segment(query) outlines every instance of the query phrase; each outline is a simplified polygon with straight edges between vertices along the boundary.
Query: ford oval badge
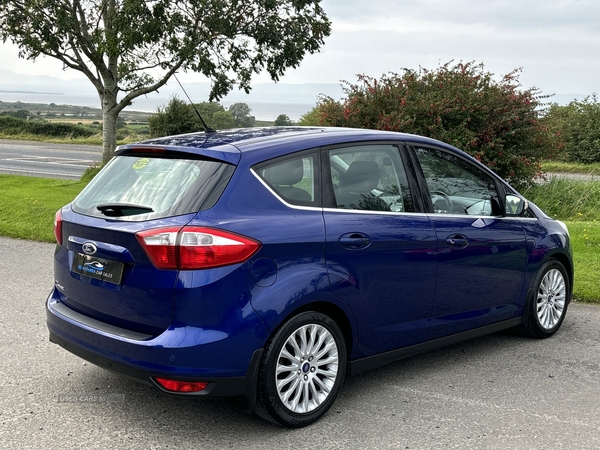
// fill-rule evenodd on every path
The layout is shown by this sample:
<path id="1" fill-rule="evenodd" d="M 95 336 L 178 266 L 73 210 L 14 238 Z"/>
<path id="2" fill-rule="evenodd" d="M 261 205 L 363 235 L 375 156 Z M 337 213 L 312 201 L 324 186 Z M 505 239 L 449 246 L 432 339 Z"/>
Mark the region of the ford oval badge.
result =
<path id="1" fill-rule="evenodd" d="M 89 255 L 96 253 L 97 249 L 96 245 L 90 242 L 87 242 L 83 244 L 82 247 L 83 252 Z"/>

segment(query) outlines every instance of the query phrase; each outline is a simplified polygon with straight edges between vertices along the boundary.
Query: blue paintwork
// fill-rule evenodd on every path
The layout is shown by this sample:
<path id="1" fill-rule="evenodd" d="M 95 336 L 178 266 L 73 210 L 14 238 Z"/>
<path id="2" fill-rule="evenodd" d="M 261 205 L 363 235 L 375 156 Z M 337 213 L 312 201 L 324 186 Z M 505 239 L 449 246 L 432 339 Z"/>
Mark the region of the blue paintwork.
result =
<path id="1" fill-rule="evenodd" d="M 430 216 L 437 235 L 438 249 L 438 259 L 437 288 L 435 304 L 432 314 L 432 327 L 430 338 L 434 339 L 512 318 L 521 313 L 523 304 L 521 297 L 527 254 L 527 241 L 520 222 L 509 218 L 501 218 L 494 220 L 483 220 L 467 216 L 450 217 L 435 214 Z M 468 245 L 464 248 L 455 248 L 446 241 L 460 234 L 467 239 Z"/>
<path id="2" fill-rule="evenodd" d="M 55 253 L 55 285 L 47 301 L 47 324 L 51 332 L 72 345 L 99 356 L 153 374 L 175 377 L 237 377 L 246 375 L 254 350 L 263 348 L 278 326 L 301 309 L 317 308 L 335 312 L 347 336 L 351 361 L 523 315 L 526 296 L 537 270 L 550 257 L 560 258 L 572 276 L 571 249 L 567 232 L 557 223 L 531 204 L 534 218 L 483 218 L 435 215 L 423 210 L 417 213 L 360 213 L 347 210 L 289 207 L 268 190 L 251 171 L 253 165 L 285 154 L 337 144 L 365 142 L 418 143 L 457 152 L 455 148 L 424 137 L 368 130 L 277 127 L 264 129 L 235 130 L 211 134 L 199 133 L 151 140 L 143 143 L 174 151 L 198 154 L 238 166 L 217 205 L 200 213 L 142 222 L 95 218 L 74 213 L 68 205 L 62 209 L 64 242 Z M 151 228 L 188 225 L 216 227 L 245 235 L 261 242 L 262 248 L 247 262 L 215 269 L 192 271 L 159 270 L 153 267 L 135 237 L 136 232 Z M 73 256 L 88 241 L 97 246 L 97 256 L 125 263 L 122 285 L 115 285 L 70 272 Z M 59 303 L 102 323 L 151 336 L 145 340 L 126 338 L 88 326 L 60 314 L 55 307 Z M 493 174 L 472 158 L 459 153 L 475 165 Z M 139 144 L 121 146 L 118 151 L 128 151 Z"/>
<path id="3" fill-rule="evenodd" d="M 333 292 L 348 304 L 357 321 L 359 347 L 356 355 L 363 357 L 405 346 L 418 344 L 428 339 L 430 325 L 429 320 L 434 301 L 436 273 L 436 242 L 434 230 L 428 217 L 424 215 L 404 214 L 397 215 L 370 213 L 358 214 L 345 211 L 326 211 L 324 215 L 327 232 L 326 239 L 327 270 Z M 369 234 L 370 243 L 367 247 L 355 249 L 342 245 L 340 237 L 350 233 L 361 233 Z"/>

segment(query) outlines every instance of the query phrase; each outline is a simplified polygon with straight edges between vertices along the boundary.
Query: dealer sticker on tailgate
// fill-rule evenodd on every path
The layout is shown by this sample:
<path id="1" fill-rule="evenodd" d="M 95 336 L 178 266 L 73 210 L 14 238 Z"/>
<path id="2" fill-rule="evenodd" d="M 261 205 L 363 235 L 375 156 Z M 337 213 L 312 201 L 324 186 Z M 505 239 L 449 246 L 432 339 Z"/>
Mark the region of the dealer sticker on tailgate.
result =
<path id="1" fill-rule="evenodd" d="M 114 284 L 120 284 L 123 274 L 124 264 L 120 262 L 108 260 L 83 254 L 75 253 L 73 262 L 72 271 L 79 274 Z"/>

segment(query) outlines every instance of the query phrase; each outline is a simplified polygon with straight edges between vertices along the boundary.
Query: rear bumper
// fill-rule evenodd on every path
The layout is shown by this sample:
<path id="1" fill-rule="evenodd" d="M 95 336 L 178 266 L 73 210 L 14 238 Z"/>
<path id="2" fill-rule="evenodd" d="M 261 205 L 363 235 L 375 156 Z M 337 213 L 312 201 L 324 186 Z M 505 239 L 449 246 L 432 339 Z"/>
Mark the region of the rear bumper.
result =
<path id="1" fill-rule="evenodd" d="M 200 380 L 210 383 L 205 389 L 196 393 L 181 393 L 168 391 L 154 380 L 154 376 L 166 376 L 162 374 L 155 374 L 136 369 L 119 362 L 102 357 L 74 345 L 50 332 L 49 337 L 50 341 L 64 348 L 73 354 L 99 367 L 149 385 L 154 386 L 169 394 L 190 397 L 228 398 L 239 397 L 254 398 L 258 371 L 263 349 L 255 350 L 247 375 L 242 377 L 222 377 L 218 378 L 204 377 Z M 190 378 L 176 376 L 174 379 L 183 380 L 198 380 Z"/>
<path id="2" fill-rule="evenodd" d="M 259 367 L 263 351 L 262 337 L 257 337 L 256 328 L 252 326 L 241 328 L 232 333 L 200 329 L 187 326 L 172 326 L 158 336 L 143 335 L 118 328 L 87 317 L 71 309 L 60 301 L 55 288 L 49 296 L 46 303 L 47 324 L 50 335 L 50 341 L 59 345 L 79 357 L 102 368 L 156 387 L 169 394 L 202 398 L 222 398 L 241 397 L 246 398 L 246 405 L 242 410 L 253 409 Z M 155 376 L 177 380 L 202 381 L 210 384 L 202 391 L 194 393 L 181 393 L 168 391 L 155 381 Z"/>

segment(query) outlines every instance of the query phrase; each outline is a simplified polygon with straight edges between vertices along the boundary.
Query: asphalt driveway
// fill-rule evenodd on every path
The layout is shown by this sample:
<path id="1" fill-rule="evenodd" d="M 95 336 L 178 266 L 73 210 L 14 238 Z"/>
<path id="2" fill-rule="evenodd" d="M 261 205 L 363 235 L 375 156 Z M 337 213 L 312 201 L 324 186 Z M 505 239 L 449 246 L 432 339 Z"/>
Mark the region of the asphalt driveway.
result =
<path id="1" fill-rule="evenodd" d="M 286 430 L 232 410 L 223 402 L 201 402 L 171 397 L 86 363 L 49 342 L 45 322 L 44 300 L 53 282 L 51 265 L 54 245 L 0 238 L 0 309 L 0 448 L 21 449 L 97 448 L 306 449 L 428 449 L 432 448 L 533 449 L 600 449 L 600 307 L 574 303 L 570 308 L 562 329 L 552 339 L 533 340 L 509 333 L 498 334 L 421 355 L 348 379 L 334 407 L 319 423 L 300 430 Z"/>

